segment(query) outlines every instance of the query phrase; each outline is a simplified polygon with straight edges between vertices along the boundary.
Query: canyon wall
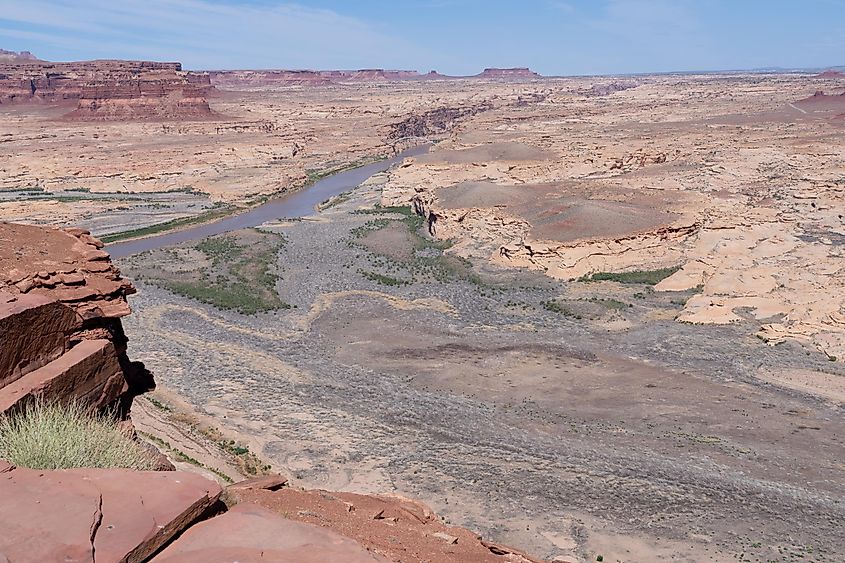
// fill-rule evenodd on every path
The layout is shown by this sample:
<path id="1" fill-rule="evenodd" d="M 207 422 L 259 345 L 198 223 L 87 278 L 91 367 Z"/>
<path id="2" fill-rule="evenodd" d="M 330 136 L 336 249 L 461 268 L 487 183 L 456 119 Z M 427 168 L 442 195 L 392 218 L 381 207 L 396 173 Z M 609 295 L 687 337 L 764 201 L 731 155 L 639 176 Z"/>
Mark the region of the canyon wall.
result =
<path id="1" fill-rule="evenodd" d="M 22 59 L 18 58 L 8 62 L 0 58 L 0 105 L 28 103 L 77 103 L 77 108 L 66 116 L 70 119 L 102 121 L 111 120 L 170 120 L 203 119 L 214 116 L 206 99 L 212 89 L 208 74 L 184 72 L 180 63 L 162 62 L 105 60 L 58 63 Z"/>

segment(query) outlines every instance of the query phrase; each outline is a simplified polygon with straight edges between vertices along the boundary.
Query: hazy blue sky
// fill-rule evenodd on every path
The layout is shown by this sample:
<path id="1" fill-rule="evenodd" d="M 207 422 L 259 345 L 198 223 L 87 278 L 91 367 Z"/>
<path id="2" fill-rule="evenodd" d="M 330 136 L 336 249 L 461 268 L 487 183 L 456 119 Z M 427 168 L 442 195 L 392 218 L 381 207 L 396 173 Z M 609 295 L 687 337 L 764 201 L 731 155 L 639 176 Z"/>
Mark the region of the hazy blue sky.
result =
<path id="1" fill-rule="evenodd" d="M 189 69 L 238 68 L 346 68 L 379 67 L 431 70 L 454 74 L 472 74 L 487 66 L 529 66 L 544 74 L 584 74 L 775 67 L 821 67 L 845 64 L 845 0 L 302 0 L 297 3 L 268 0 L 0 0 L 0 49 L 29 50 L 50 61 L 98 58 L 125 58 L 181 61 Z"/>

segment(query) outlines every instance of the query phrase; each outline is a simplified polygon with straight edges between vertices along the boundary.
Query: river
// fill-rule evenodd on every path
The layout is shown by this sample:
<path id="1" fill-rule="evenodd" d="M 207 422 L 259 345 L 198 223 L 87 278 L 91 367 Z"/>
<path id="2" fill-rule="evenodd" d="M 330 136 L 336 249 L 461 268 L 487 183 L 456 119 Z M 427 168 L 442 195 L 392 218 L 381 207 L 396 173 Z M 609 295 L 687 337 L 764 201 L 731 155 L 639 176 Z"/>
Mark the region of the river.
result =
<path id="1" fill-rule="evenodd" d="M 315 213 L 315 206 L 331 197 L 342 193 L 358 186 L 376 173 L 383 172 L 407 157 L 423 154 L 429 150 L 430 146 L 426 144 L 408 149 L 391 158 L 333 174 L 299 190 L 268 201 L 247 211 L 229 216 L 214 222 L 143 238 L 112 243 L 104 247 L 115 259 L 143 252 L 241 229 L 254 227 L 275 219 L 303 217 Z"/>

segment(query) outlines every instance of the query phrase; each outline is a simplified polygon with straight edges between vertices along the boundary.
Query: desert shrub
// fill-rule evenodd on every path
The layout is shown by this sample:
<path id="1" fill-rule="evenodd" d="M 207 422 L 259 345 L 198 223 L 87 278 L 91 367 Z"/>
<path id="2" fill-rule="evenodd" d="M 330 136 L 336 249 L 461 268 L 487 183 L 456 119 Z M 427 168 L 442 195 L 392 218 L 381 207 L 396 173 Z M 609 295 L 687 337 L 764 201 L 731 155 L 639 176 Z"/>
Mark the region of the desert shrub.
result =
<path id="1" fill-rule="evenodd" d="M 92 414 L 82 405 L 75 403 L 64 405 L 53 403 L 33 402 L 14 414 L 0 415 L 0 459 L 5 459 L 14 465 L 35 469 L 53 469 L 87 467 L 116 467 L 143 470 L 155 469 L 155 458 L 145 447 L 133 439 L 129 432 L 110 417 Z"/>

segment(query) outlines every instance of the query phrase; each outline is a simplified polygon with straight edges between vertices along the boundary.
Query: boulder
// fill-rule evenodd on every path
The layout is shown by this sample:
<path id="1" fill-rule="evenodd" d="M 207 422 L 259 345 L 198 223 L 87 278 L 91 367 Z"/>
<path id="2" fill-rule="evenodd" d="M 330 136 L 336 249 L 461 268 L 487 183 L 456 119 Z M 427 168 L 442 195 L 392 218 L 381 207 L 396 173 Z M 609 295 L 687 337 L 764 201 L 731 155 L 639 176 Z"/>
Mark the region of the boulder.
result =
<path id="1" fill-rule="evenodd" d="M 127 340 L 119 318 L 131 313 L 126 297 L 136 291 L 110 261 L 108 253 L 102 250 L 103 244 L 86 230 L 77 228 L 63 229 L 0 222 L 0 369 L 0 412 L 19 405 L 31 397 L 57 398 L 63 400 L 80 399 L 98 408 L 114 407 L 121 418 L 127 418 L 133 397 L 154 388 L 153 378 L 141 363 L 129 361 L 126 351 Z"/>

